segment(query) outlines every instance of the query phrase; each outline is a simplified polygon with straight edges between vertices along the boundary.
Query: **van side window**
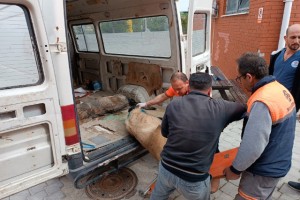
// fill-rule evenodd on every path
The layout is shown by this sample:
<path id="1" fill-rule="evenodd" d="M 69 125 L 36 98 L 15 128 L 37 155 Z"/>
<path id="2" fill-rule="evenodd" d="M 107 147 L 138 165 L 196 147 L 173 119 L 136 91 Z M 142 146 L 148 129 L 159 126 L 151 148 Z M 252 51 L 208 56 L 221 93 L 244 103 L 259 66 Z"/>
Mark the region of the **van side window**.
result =
<path id="1" fill-rule="evenodd" d="M 96 37 L 94 26 L 93 24 L 85 24 L 83 25 L 76 25 L 72 26 L 73 32 L 74 34 L 77 47 L 77 50 L 80 52 L 99 52 L 98 43 Z"/>
<path id="2" fill-rule="evenodd" d="M 202 13 L 194 13 L 193 22 L 192 44 L 192 55 L 193 57 L 198 55 L 204 52 L 206 48 L 206 33 L 207 29 L 206 24 L 207 18 L 206 14 Z"/>
<path id="3" fill-rule="evenodd" d="M 41 68 L 40 60 L 37 51 L 37 47 L 33 30 L 31 25 L 31 21 L 28 10 L 22 7 L 17 5 L 7 4 L 0 4 L 0 41 L 1 45 L 0 52 L 0 89 L 6 89 L 18 87 L 22 87 L 34 85 L 42 83 L 44 79 L 43 74 Z"/>
<path id="4" fill-rule="evenodd" d="M 171 55 L 170 38 L 168 17 L 164 16 L 156 16 L 154 17 L 147 17 L 143 18 L 129 19 L 114 21 L 104 22 L 100 22 L 100 30 L 103 41 L 105 53 L 109 54 L 128 55 L 136 56 L 157 57 L 169 58 Z"/>

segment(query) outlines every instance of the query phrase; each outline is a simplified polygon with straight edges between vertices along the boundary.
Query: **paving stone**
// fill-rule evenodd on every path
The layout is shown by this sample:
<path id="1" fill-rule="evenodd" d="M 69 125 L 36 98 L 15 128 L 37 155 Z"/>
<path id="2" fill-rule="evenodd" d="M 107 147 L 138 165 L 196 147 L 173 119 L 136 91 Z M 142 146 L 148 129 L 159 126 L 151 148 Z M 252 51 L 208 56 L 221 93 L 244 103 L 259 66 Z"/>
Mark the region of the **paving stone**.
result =
<path id="1" fill-rule="evenodd" d="M 55 193 L 54 193 L 47 197 L 45 197 L 45 200 L 61 200 L 65 198 L 65 194 L 63 192 L 59 191 Z"/>
<path id="2" fill-rule="evenodd" d="M 30 197 L 30 194 L 28 190 L 24 190 L 22 191 L 11 196 L 10 195 L 10 200 L 26 200 L 29 195 Z"/>
<path id="3" fill-rule="evenodd" d="M 242 129 L 237 127 L 232 129 L 231 128 L 231 132 L 237 134 L 237 135 L 241 135 L 241 133 Z"/>
<path id="4" fill-rule="evenodd" d="M 298 156 L 295 152 L 292 157 L 292 159 L 296 160 L 300 160 L 300 153 Z"/>
<path id="5" fill-rule="evenodd" d="M 300 177 L 300 173 L 298 169 L 299 168 L 294 168 L 294 167 L 290 169 L 289 174 L 291 174 L 293 176 Z"/>
<path id="6" fill-rule="evenodd" d="M 46 183 L 43 183 L 39 184 L 28 189 L 31 195 L 33 195 L 41 191 L 46 187 Z"/>
<path id="7" fill-rule="evenodd" d="M 273 199 L 275 200 L 279 198 L 279 197 L 283 194 L 279 192 L 277 188 L 276 188 L 273 193 L 272 196 Z"/>
<path id="8" fill-rule="evenodd" d="M 294 190 L 289 187 L 288 184 L 284 184 L 280 189 L 279 191 L 284 194 L 294 199 L 296 199 L 300 197 L 300 192 Z"/>
<path id="9" fill-rule="evenodd" d="M 48 194 L 44 191 L 41 191 L 37 193 L 32 196 L 27 197 L 27 200 L 41 200 L 45 198 Z"/>
<path id="10" fill-rule="evenodd" d="M 46 180 L 46 184 L 50 186 L 51 185 L 56 184 L 60 184 L 61 185 L 62 184 L 59 178 L 53 178 L 55 179 L 51 179 L 47 181 Z"/>
<path id="11" fill-rule="evenodd" d="M 27 196 L 12 196 L 8 199 L 13 200 L 27 200 Z"/>
<path id="12" fill-rule="evenodd" d="M 73 189 L 74 185 L 69 183 L 73 181 L 67 176 L 62 176 L 64 177 L 60 177 L 60 181 L 63 185 L 63 187 L 72 187 Z"/>
<path id="13" fill-rule="evenodd" d="M 226 179 L 222 178 L 221 180 L 220 178 L 220 183 L 219 188 L 223 187 L 228 181 Z"/>
<path id="14" fill-rule="evenodd" d="M 234 198 L 229 195 L 223 192 L 216 198 L 212 200 L 234 200 L 232 199 Z"/>
<path id="15" fill-rule="evenodd" d="M 74 200 L 78 200 L 76 199 L 80 200 L 87 196 L 85 192 L 85 189 L 77 189 L 74 187 L 63 187 L 61 190 L 65 195 L 74 199 Z"/>
<path id="16" fill-rule="evenodd" d="M 210 195 L 211 200 L 213 200 L 221 196 L 223 192 L 219 190 L 218 191 Z"/>
<path id="17" fill-rule="evenodd" d="M 60 190 L 63 185 L 61 182 L 56 184 L 52 184 L 50 185 L 45 187 L 45 192 L 46 190 L 47 194 L 51 195 L 58 191 L 60 191 Z"/>
<path id="18" fill-rule="evenodd" d="M 236 186 L 238 187 L 239 185 L 240 179 L 236 179 L 238 180 L 230 180 L 230 184 L 231 183 Z"/>
<path id="19" fill-rule="evenodd" d="M 298 170 L 299 173 L 300 167 L 300 160 L 294 160 L 293 158 L 292 163 L 292 168 L 294 168 Z M 299 144 L 299 146 L 300 146 L 300 145 Z"/>
<path id="20" fill-rule="evenodd" d="M 287 194 L 283 194 L 277 199 L 280 200 L 297 200 L 300 198 L 293 198 L 289 196 L 285 195 Z"/>
<path id="21" fill-rule="evenodd" d="M 232 200 L 238 192 L 238 187 L 233 184 L 230 182 L 229 182 L 226 184 L 221 188 L 220 189 L 221 191 L 227 194 L 232 197 Z"/>

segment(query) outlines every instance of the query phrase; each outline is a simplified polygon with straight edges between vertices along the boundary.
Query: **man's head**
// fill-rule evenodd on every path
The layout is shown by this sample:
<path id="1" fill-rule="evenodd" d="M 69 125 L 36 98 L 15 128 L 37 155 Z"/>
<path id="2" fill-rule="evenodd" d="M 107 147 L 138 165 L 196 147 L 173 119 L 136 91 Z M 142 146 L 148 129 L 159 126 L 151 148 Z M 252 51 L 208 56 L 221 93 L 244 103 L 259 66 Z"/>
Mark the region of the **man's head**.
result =
<path id="1" fill-rule="evenodd" d="M 189 82 L 187 77 L 184 73 L 180 72 L 175 72 L 171 77 L 170 81 L 173 89 L 177 92 L 179 96 L 182 96 L 187 94 L 189 90 Z"/>
<path id="2" fill-rule="evenodd" d="M 212 84 L 212 79 L 210 75 L 206 73 L 198 72 L 196 73 L 191 74 L 189 82 L 190 88 L 192 90 L 198 90 L 203 92 L 207 94 L 207 95 L 211 95 L 212 88 L 211 90 Z"/>
<path id="3" fill-rule="evenodd" d="M 235 79 L 239 82 L 240 82 L 247 91 L 251 91 L 254 85 L 261 79 L 268 75 L 268 69 L 266 61 L 256 53 L 254 53 L 248 52 L 244 54 L 237 60 L 238 68 L 238 77 Z"/>
<path id="4" fill-rule="evenodd" d="M 297 51 L 299 49 L 300 45 L 300 24 L 294 24 L 287 28 L 286 32 L 286 36 L 284 36 L 285 41 L 286 43 L 286 47 L 291 50 L 293 51 Z"/>

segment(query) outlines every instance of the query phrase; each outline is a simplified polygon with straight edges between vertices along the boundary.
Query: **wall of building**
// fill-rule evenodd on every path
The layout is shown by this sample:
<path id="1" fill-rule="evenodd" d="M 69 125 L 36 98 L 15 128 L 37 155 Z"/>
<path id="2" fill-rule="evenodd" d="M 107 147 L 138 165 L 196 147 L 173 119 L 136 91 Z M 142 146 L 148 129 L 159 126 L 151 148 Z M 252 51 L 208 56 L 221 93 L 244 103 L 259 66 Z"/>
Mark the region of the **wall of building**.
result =
<path id="1" fill-rule="evenodd" d="M 225 15 L 226 7 L 226 0 L 217 0 L 219 15 L 213 19 L 212 24 L 212 65 L 219 66 L 222 70 L 230 79 L 235 78 L 237 74 L 236 69 L 236 59 L 243 53 L 248 51 L 255 52 L 260 52 L 263 57 L 269 62 L 271 52 L 277 49 L 280 33 L 282 19 L 284 8 L 284 4 L 283 0 L 273 1 L 275 0 L 250 0 L 249 12 L 245 14 Z M 300 10 L 300 1 L 297 0 L 293 2 L 290 24 L 300 23 L 300 13 L 295 12 Z M 259 8 L 263 8 L 263 12 L 262 19 L 258 21 Z"/>

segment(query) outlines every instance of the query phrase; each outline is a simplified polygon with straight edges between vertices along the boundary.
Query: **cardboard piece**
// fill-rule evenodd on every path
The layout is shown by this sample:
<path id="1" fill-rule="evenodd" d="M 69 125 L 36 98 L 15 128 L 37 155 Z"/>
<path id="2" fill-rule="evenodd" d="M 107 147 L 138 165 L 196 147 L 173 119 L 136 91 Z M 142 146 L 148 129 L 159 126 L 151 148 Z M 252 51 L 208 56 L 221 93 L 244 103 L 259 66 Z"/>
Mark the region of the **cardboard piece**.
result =
<path id="1" fill-rule="evenodd" d="M 209 172 L 212 176 L 214 178 L 222 178 L 224 177 L 223 172 L 223 170 L 231 165 L 236 156 L 238 151 L 238 147 L 225 151 L 217 153 L 214 155 L 214 159 Z"/>
<path id="2" fill-rule="evenodd" d="M 160 90 L 163 82 L 162 79 L 161 70 L 160 66 L 155 64 L 148 64 L 142 63 L 130 62 L 128 65 L 128 73 L 126 77 L 126 84 L 129 84 L 141 86 L 145 88 L 149 95 L 150 97 L 154 92 L 156 90 Z"/>

